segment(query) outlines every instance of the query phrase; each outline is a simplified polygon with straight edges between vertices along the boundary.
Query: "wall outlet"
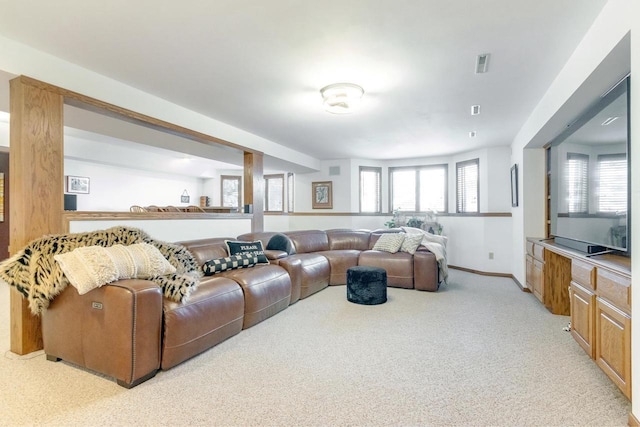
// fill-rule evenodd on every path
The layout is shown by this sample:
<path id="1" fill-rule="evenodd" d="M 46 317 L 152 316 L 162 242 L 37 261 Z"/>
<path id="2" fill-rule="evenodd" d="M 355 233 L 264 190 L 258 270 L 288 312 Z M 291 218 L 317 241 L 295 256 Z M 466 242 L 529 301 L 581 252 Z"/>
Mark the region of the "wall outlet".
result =
<path id="1" fill-rule="evenodd" d="M 494 252 L 489 252 L 489 259 L 492 260 L 494 259 Z"/>

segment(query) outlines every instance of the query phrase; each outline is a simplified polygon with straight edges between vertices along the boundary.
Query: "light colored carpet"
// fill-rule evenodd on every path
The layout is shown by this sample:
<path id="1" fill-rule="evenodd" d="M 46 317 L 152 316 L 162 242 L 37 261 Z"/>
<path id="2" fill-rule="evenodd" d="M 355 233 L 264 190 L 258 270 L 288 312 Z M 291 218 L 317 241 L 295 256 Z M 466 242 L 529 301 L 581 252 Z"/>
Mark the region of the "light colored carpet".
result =
<path id="1" fill-rule="evenodd" d="M 484 277 L 453 270 L 449 285 L 437 293 L 389 288 L 389 302 L 374 307 L 347 303 L 345 286 L 329 288 L 298 303 L 191 360 L 165 372 L 131 390 L 120 388 L 115 382 L 64 363 L 47 362 L 42 353 L 20 358 L 8 352 L 8 288 L 0 287 L 0 343 L 4 357 L 0 357 L 0 425 L 240 425 L 304 426 L 433 425 L 626 425 L 630 404 L 563 328 L 569 318 L 550 314 L 531 294 L 524 293 L 509 279 Z"/>

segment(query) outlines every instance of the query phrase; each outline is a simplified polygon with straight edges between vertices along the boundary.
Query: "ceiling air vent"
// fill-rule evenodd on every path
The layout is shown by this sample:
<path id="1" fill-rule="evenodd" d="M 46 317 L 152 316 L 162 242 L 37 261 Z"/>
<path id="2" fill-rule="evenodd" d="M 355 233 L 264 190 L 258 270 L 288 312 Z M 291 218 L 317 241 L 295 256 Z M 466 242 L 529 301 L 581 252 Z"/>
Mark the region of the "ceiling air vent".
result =
<path id="1" fill-rule="evenodd" d="M 486 73 L 488 70 L 488 66 L 489 58 L 490 54 L 481 54 L 477 56 L 475 73 Z"/>
<path id="2" fill-rule="evenodd" d="M 479 115 L 480 113 L 480 105 L 472 105 L 471 108 L 471 115 Z"/>

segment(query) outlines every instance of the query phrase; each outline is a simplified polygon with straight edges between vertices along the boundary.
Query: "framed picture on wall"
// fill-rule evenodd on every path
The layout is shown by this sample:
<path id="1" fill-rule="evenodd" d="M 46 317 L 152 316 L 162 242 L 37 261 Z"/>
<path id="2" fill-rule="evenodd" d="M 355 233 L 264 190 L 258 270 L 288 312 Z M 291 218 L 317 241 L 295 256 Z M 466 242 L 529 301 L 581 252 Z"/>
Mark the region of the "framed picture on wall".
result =
<path id="1" fill-rule="evenodd" d="M 68 193 L 85 194 L 89 194 L 90 190 L 90 177 L 70 176 L 66 176 L 66 192 Z"/>
<path id="2" fill-rule="evenodd" d="M 511 193 L 512 207 L 517 207 L 518 205 L 518 171 L 517 164 L 514 164 L 511 168 Z"/>
<path id="3" fill-rule="evenodd" d="M 327 181 L 323 182 L 312 182 L 312 209 L 332 209 L 332 181 Z"/>

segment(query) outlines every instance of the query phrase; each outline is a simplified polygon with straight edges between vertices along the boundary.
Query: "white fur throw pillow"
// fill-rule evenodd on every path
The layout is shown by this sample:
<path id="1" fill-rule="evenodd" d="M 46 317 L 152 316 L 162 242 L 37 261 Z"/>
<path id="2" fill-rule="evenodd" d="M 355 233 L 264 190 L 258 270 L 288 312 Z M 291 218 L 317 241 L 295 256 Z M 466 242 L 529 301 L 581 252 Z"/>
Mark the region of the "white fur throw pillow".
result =
<path id="1" fill-rule="evenodd" d="M 383 251 L 391 253 L 395 253 L 399 251 L 401 247 L 405 237 L 405 233 L 383 233 L 380 237 L 376 242 L 372 249 L 374 250 Z"/>
<path id="2" fill-rule="evenodd" d="M 136 278 L 149 278 L 153 276 L 175 273 L 176 269 L 164 258 L 157 248 L 146 243 L 140 243 L 128 246 L 116 245 L 109 247 L 91 246 L 77 248 L 68 253 L 55 255 L 54 259 L 59 263 L 62 270 L 69 281 L 78 291 L 80 295 L 103 285 L 119 279 Z"/>

